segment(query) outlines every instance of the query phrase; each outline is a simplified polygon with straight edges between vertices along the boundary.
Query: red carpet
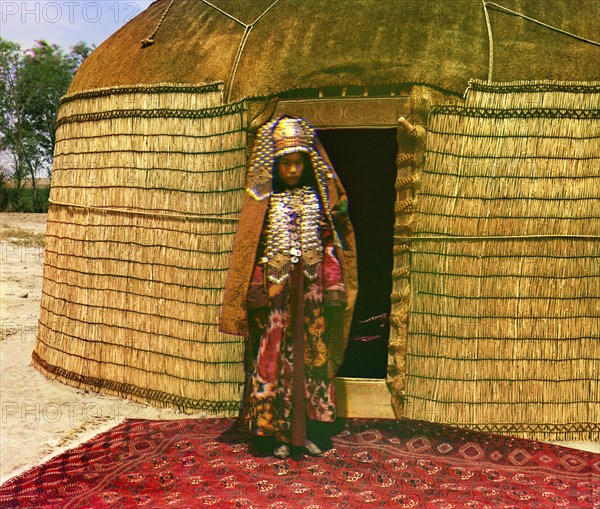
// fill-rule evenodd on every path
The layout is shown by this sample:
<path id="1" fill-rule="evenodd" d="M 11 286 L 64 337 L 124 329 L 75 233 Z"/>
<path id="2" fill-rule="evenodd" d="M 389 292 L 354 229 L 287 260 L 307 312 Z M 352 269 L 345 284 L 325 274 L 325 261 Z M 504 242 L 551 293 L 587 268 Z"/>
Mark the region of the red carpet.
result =
<path id="1" fill-rule="evenodd" d="M 119 509 L 142 508 L 238 508 L 242 509 L 331 508 L 365 509 L 380 508 L 473 508 L 600 508 L 600 455 L 536 442 L 478 433 L 413 420 L 350 420 L 341 425 L 333 439 L 333 448 L 320 458 L 310 458 L 299 454 L 287 460 L 275 460 L 248 443 L 234 428 L 231 419 L 161 421 L 129 420 L 83 444 L 5 483 L 0 489 L 0 506 L 4 508 L 106 508 Z"/>

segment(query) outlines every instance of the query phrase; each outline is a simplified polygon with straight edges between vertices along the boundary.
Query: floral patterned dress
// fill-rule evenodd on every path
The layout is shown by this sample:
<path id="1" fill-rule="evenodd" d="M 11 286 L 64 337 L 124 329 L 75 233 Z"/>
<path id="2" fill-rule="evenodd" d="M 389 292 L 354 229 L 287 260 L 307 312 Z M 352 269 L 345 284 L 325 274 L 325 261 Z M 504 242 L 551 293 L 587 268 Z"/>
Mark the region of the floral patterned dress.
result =
<path id="1" fill-rule="evenodd" d="M 311 281 L 303 273 L 302 261 L 295 264 L 286 281 L 280 284 L 272 282 L 266 277 L 265 265 L 260 262 L 265 249 L 265 236 L 263 231 L 247 299 L 250 325 L 246 348 L 246 382 L 240 418 L 242 426 L 251 433 L 262 436 L 275 436 L 276 439 L 298 445 L 304 444 L 307 419 L 324 422 L 335 421 L 335 398 L 333 380 L 334 376 L 329 367 L 329 341 L 339 327 L 332 327 L 344 311 L 346 297 L 340 264 L 335 255 L 331 230 L 322 222 L 320 232 L 323 248 L 323 257 L 315 280 Z"/>

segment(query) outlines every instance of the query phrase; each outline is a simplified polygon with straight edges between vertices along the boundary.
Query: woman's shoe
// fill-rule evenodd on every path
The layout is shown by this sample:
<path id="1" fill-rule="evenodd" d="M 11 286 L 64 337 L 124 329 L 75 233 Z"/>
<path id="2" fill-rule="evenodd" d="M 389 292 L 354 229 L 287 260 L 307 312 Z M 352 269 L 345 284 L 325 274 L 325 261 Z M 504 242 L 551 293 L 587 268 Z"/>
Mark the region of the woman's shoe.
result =
<path id="1" fill-rule="evenodd" d="M 323 451 L 315 444 L 311 441 L 307 439 L 303 448 L 304 452 L 308 455 L 314 457 L 318 457 L 322 455 Z"/>
<path id="2" fill-rule="evenodd" d="M 275 446 L 273 450 L 273 456 L 279 459 L 286 459 L 290 457 L 291 451 L 290 447 L 288 444 L 284 443 L 280 443 Z"/>

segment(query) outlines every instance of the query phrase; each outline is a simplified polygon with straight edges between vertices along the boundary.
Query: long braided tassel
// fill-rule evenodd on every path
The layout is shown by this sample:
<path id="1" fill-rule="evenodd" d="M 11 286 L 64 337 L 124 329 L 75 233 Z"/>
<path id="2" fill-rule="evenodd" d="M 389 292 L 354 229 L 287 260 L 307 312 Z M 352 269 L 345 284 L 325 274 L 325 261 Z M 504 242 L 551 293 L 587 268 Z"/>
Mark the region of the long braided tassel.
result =
<path id="1" fill-rule="evenodd" d="M 175 0 L 171 0 L 167 8 L 161 17 L 156 28 L 152 34 L 147 38 L 142 40 L 141 43 L 142 48 L 148 47 L 154 43 L 154 39 L 166 16 L 168 12 L 172 6 Z"/>

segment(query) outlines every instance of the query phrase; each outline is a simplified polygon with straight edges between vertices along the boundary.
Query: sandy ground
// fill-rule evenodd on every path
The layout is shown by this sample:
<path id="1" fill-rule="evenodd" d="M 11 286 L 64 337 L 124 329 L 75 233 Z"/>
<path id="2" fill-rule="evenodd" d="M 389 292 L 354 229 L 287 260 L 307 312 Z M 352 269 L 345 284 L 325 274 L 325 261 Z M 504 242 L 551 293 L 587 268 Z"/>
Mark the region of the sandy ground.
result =
<path id="1" fill-rule="evenodd" d="M 43 268 L 43 237 L 46 228 L 47 214 L 15 214 L 1 213 L 0 219 L 0 408 L 1 423 L 0 428 L 0 483 L 17 474 L 89 439 L 93 436 L 116 425 L 126 418 L 141 418 L 158 419 L 198 417 L 203 414 L 185 415 L 169 409 L 155 408 L 126 400 L 80 390 L 48 379 L 31 366 L 30 359 L 35 339 L 40 308 Z M 600 453 L 600 443 L 569 442 L 562 444 Z"/>
<path id="2" fill-rule="evenodd" d="M 30 360 L 35 340 L 41 299 L 43 267 L 43 237 L 46 227 L 47 215 L 1 213 L 0 218 L 0 356 L 0 483 L 17 474 L 89 439 L 93 436 L 116 425 L 126 418 L 139 418 L 160 419 L 198 417 L 204 414 L 185 415 L 169 409 L 155 408 L 118 398 L 80 390 L 48 379 L 31 365 Z"/>

